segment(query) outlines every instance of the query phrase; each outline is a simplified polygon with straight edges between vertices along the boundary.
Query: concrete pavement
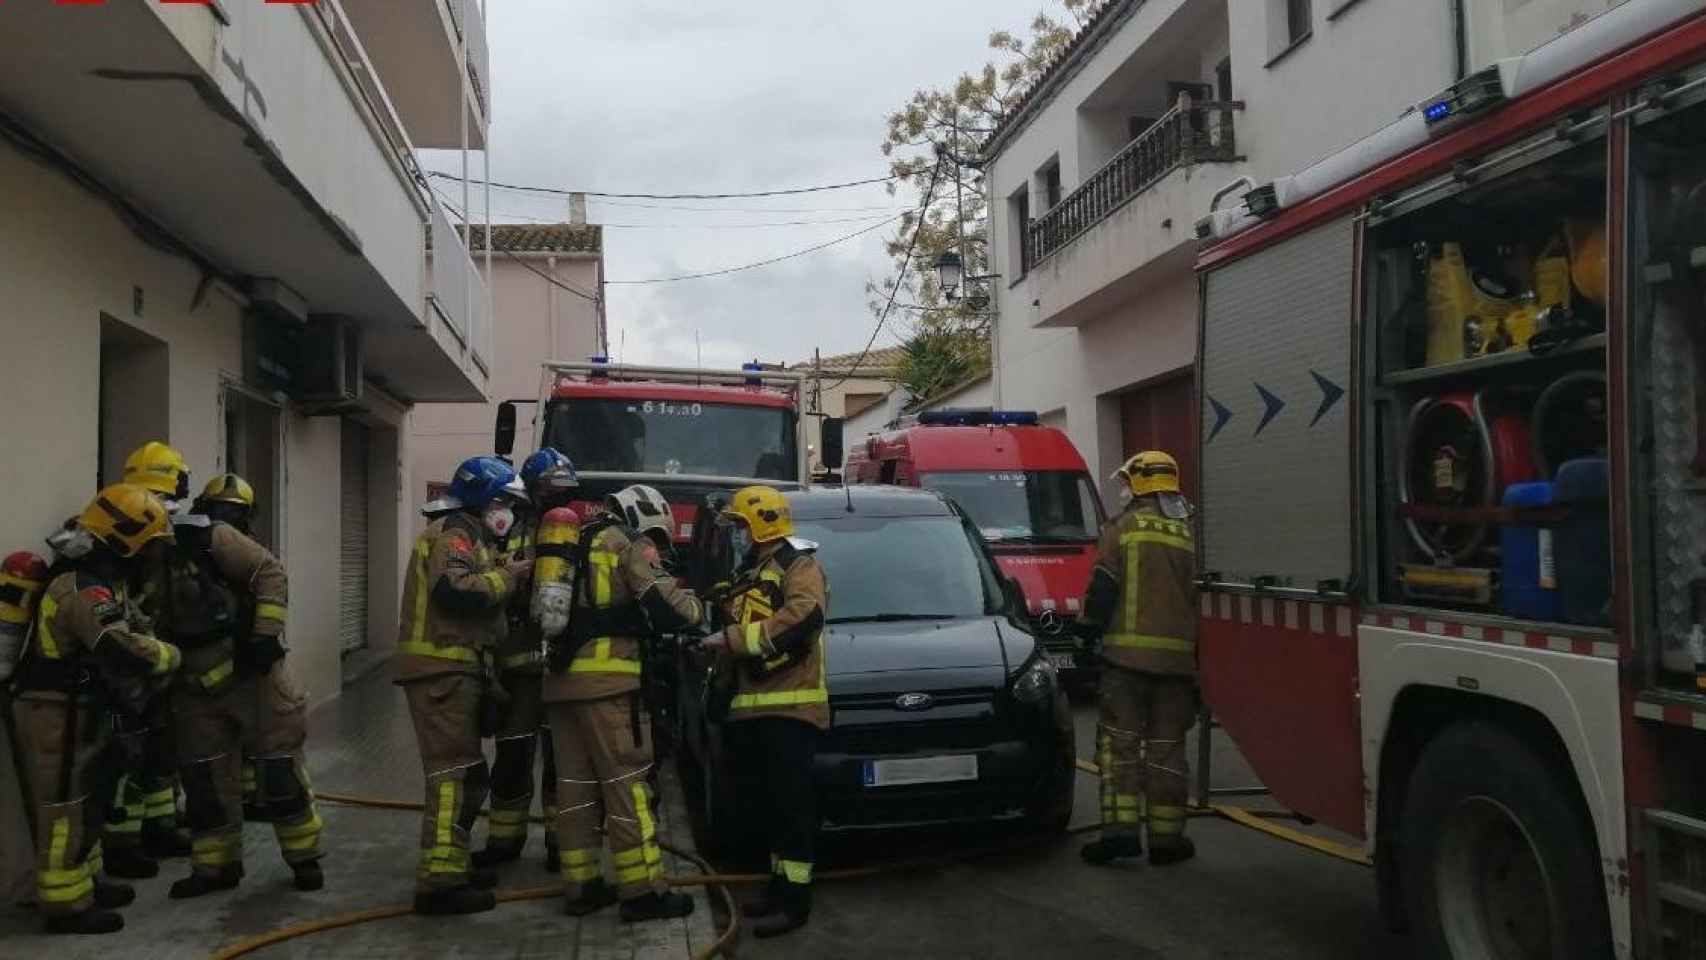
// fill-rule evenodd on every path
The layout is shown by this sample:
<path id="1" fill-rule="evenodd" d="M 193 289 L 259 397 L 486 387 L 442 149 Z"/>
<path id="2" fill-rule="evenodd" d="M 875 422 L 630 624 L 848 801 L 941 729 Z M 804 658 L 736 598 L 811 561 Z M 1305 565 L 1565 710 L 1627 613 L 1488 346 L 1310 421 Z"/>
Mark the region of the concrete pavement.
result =
<path id="1" fill-rule="evenodd" d="M 124 910 L 126 930 L 108 937 L 51 938 L 40 935 L 34 914 L 14 907 L 0 911 L 0 960 L 52 955 L 57 960 L 161 960 L 210 956 L 217 949 L 269 930 L 337 914 L 410 902 L 419 830 L 418 814 L 324 804 L 326 890 L 308 895 L 294 891 L 268 825 L 250 825 L 245 832 L 246 879 L 236 891 L 188 901 L 168 900 L 170 882 L 188 873 L 187 861 L 165 862 L 160 878 L 137 883 L 138 901 Z M 687 920 L 621 925 L 614 908 L 580 920 L 562 915 L 556 898 L 499 905 L 495 911 L 470 917 L 425 919 L 410 916 L 321 933 L 264 949 L 253 955 L 264 960 L 335 956 L 369 960 L 473 957 L 680 960 L 714 940 L 712 914 L 703 891 L 695 889 L 697 909 Z M 341 696 L 310 715 L 310 772 L 317 790 L 419 801 L 424 784 L 402 695 L 382 669 L 346 689 Z M 524 860 L 503 868 L 501 889 L 540 887 L 555 882 L 540 866 L 540 828 L 536 825 Z M 664 770 L 660 831 L 665 839 L 684 843 L 689 832 L 671 769 Z M 665 853 L 665 871 L 692 875 L 696 868 Z M 478 828 L 474 845 L 483 845 L 483 828 Z"/>

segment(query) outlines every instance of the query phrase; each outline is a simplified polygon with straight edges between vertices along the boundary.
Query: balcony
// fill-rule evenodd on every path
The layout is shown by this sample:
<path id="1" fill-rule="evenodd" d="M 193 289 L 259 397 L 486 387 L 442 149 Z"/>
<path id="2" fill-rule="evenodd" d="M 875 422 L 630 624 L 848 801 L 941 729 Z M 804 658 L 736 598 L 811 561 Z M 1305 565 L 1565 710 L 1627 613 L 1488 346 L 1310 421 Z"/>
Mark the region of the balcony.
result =
<path id="1" fill-rule="evenodd" d="M 427 304 L 426 244 L 430 210 L 409 140 L 338 0 L 311 4 L 7 4 L 0 42 L 0 119 L 38 156 L 117 208 L 121 218 L 173 254 L 192 259 L 239 291 L 283 284 L 309 313 L 352 317 L 360 330 L 369 376 L 402 400 L 484 400 L 486 379 L 450 332 L 433 323 Z"/>
<path id="2" fill-rule="evenodd" d="M 1023 274 L 1038 308 L 1036 326 L 1079 326 L 1133 295 L 1156 270 L 1176 270 L 1193 243 L 1192 226 L 1217 188 L 1244 171 L 1243 158 L 1237 150 L 1235 117 L 1243 108 L 1241 101 L 1194 101 L 1182 94 L 1173 107 L 1094 171 L 1078 187 L 1039 217 L 1030 221 L 1023 235 Z"/>
<path id="3" fill-rule="evenodd" d="M 1239 102 L 1192 104 L 1188 97 L 1181 97 L 1181 101 L 1086 179 L 1081 186 L 1028 226 L 1024 255 L 1026 271 L 1043 262 L 1178 169 L 1204 163 L 1226 163 L 1238 160 L 1232 114 L 1244 106 Z"/>
<path id="4" fill-rule="evenodd" d="M 483 373 L 489 374 L 492 345 L 492 338 L 482 274 L 478 271 L 464 242 L 462 231 L 452 224 L 443 204 L 434 198 L 431 225 L 431 255 L 429 259 L 430 282 L 428 300 L 432 313 L 457 339 Z"/>
<path id="5" fill-rule="evenodd" d="M 489 114 L 489 58 L 483 10 L 477 0 L 341 0 L 379 75 L 392 94 L 397 112 L 417 148 L 461 149 L 464 115 L 469 149 L 484 149 Z M 467 97 L 461 79 L 462 43 L 467 42 Z"/>

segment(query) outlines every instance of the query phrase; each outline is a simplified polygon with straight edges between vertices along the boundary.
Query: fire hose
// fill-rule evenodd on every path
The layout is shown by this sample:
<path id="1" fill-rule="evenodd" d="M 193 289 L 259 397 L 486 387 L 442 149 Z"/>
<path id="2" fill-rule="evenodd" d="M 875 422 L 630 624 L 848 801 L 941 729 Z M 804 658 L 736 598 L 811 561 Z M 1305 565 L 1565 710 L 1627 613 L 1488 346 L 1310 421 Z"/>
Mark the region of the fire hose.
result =
<path id="1" fill-rule="evenodd" d="M 671 875 L 664 878 L 671 887 L 708 887 L 723 901 L 730 921 L 715 941 L 695 955 L 693 960 L 706 960 L 728 955 L 740 932 L 739 909 L 729 886 L 764 884 L 770 879 L 768 874 L 717 874 L 708 862 L 690 852 L 660 841 L 661 848 L 699 868 L 700 875 Z M 1358 849 L 1271 822 L 1291 815 L 1282 811 L 1241 808 L 1220 803 L 1191 808 L 1189 817 L 1219 817 L 1309 849 L 1367 867 L 1371 861 Z M 351 912 L 283 927 L 227 946 L 212 955 L 212 960 L 234 960 L 274 944 L 335 929 L 412 915 L 412 906 L 398 905 Z M 835 881 L 934 867 L 1003 852 L 1012 852 L 1015 844 L 975 849 L 949 856 L 911 858 L 877 865 L 820 871 L 817 879 Z M 421 811 L 421 802 L 319 792 L 316 799 L 332 804 L 402 811 Z M 559 885 L 501 891 L 496 895 L 499 903 L 546 899 L 563 894 Z M 1077 770 L 1100 777 L 1098 765 L 1078 758 L 1075 762 Z M 1075 835 L 1100 829 L 1099 822 L 1072 828 L 1068 832 Z M 531 816 L 532 823 L 545 823 L 544 816 Z"/>

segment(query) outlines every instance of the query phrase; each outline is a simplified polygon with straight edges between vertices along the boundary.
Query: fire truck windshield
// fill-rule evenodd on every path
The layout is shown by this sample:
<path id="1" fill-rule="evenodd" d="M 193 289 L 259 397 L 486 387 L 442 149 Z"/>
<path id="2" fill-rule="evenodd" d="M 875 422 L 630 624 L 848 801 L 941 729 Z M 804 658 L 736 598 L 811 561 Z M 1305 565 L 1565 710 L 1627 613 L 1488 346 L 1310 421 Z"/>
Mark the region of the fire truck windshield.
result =
<path id="1" fill-rule="evenodd" d="M 797 480 L 797 453 L 793 412 L 779 407 L 657 400 L 572 398 L 553 400 L 548 409 L 545 443 L 565 453 L 581 471 L 676 474 Z"/>
<path id="2" fill-rule="evenodd" d="M 952 471 L 921 474 L 920 485 L 951 497 L 969 516 L 987 541 L 1087 541 L 1096 539 L 1100 520 L 1099 505 L 1087 475 L 1077 471 Z"/>

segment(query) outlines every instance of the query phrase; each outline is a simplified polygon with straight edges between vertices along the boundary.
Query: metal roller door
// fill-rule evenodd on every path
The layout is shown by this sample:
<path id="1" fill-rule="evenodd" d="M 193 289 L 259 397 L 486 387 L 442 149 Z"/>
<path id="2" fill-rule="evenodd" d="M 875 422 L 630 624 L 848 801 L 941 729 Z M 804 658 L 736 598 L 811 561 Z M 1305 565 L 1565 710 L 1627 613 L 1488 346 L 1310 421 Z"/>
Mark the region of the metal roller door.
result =
<path id="1" fill-rule="evenodd" d="M 1352 574 L 1350 388 L 1353 223 L 1348 218 L 1298 235 L 1207 274 L 1203 317 L 1201 475 L 1204 567 L 1226 581 L 1248 583 L 1271 576 L 1275 585 L 1312 589 L 1328 579 L 1347 583 Z"/>
<path id="2" fill-rule="evenodd" d="M 368 600 L 368 480 L 367 465 L 368 429 L 359 423 L 343 420 L 342 425 L 340 469 L 340 517 L 339 632 L 341 649 L 346 652 L 367 646 Z"/>

